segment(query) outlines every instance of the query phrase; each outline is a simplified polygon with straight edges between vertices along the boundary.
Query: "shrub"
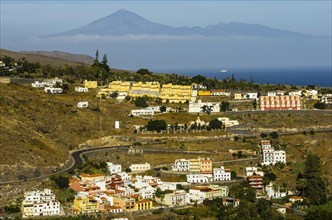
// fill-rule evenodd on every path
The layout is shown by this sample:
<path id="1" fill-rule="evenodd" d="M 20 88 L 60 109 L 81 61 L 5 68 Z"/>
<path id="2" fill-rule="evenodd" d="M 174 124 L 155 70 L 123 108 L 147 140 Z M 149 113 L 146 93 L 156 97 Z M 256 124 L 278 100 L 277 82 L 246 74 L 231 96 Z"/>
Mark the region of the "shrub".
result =
<path id="1" fill-rule="evenodd" d="M 137 97 L 135 101 L 135 106 L 140 107 L 148 107 L 148 105 L 146 101 L 143 97 Z"/>

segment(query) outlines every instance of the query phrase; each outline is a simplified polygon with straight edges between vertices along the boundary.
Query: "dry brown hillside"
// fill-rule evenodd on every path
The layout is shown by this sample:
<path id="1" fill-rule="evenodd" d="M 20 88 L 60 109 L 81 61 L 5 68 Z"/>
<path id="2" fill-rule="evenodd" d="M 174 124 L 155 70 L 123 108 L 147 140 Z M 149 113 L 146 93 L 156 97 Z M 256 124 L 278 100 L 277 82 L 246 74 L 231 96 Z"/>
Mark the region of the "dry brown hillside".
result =
<path id="1" fill-rule="evenodd" d="M 40 167 L 57 166 L 68 159 L 68 151 L 77 147 L 77 145 L 90 139 L 130 132 L 125 128 L 130 128 L 132 124 L 129 120 L 128 113 L 132 107 L 132 103 L 120 102 L 113 100 L 100 100 L 95 98 L 95 91 L 91 90 L 86 94 L 74 92 L 74 88 L 70 87 L 69 93 L 57 95 L 47 94 L 41 89 L 36 89 L 29 86 L 23 86 L 8 84 L 0 84 L 0 146 L 0 153 L 1 177 L 4 178 L 4 174 L 12 180 L 15 176 L 9 175 L 10 167 L 17 165 L 28 167 Z M 77 109 L 76 105 L 78 101 L 89 101 L 90 109 Z M 113 129 L 115 120 L 120 120 L 122 129 L 117 130 Z M 140 119 L 133 119 L 134 122 Z"/>
<path id="2" fill-rule="evenodd" d="M 0 57 L 5 56 L 9 56 L 17 60 L 24 58 L 30 62 L 35 63 L 37 62 L 41 64 L 46 65 L 48 64 L 54 66 L 72 65 L 76 65 L 87 64 L 87 63 L 86 59 L 82 59 L 77 56 L 86 56 L 84 55 L 83 55 L 66 54 L 66 56 L 62 55 L 62 57 L 59 53 L 57 54 L 51 52 L 45 53 L 24 52 L 17 52 L 1 49 L 0 50 Z"/>
<path id="3" fill-rule="evenodd" d="M 58 51 L 21 51 L 20 53 L 26 54 L 29 55 L 39 55 L 43 56 L 52 57 L 56 59 L 71 62 L 84 64 L 91 65 L 93 64 L 94 60 L 91 56 L 79 54 L 75 54 Z"/>

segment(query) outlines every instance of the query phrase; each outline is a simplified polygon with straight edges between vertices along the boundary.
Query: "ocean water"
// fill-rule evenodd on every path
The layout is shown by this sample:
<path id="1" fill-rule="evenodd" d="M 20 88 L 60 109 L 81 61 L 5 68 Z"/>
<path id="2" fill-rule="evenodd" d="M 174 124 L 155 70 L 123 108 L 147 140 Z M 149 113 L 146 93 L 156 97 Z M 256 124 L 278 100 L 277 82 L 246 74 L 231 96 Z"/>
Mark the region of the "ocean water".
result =
<path id="1" fill-rule="evenodd" d="M 243 79 L 248 81 L 252 81 L 256 83 L 283 84 L 292 84 L 297 86 L 301 86 L 314 85 L 324 87 L 332 87 L 332 67 L 312 67 L 308 68 L 249 68 L 245 69 L 235 68 L 227 68 L 227 73 L 219 72 L 223 68 L 199 69 L 192 69 L 184 70 L 186 69 L 178 70 L 159 70 L 168 73 L 175 73 L 183 75 L 191 76 L 195 76 L 199 74 L 211 78 L 224 79 L 228 77 L 231 78 L 233 74 L 237 80 Z"/>

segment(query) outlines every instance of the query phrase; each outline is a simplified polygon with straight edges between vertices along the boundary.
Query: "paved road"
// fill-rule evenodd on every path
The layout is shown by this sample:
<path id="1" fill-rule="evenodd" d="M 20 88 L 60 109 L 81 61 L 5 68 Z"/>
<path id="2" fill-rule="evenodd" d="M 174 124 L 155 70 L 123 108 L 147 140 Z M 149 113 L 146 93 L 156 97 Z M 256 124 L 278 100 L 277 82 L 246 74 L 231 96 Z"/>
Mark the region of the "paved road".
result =
<path id="1" fill-rule="evenodd" d="M 110 146 L 95 148 L 77 150 L 70 152 L 70 156 L 72 161 L 72 164 L 67 168 L 63 170 L 49 174 L 31 178 L 20 180 L 1 182 L 0 181 L 0 186 L 8 184 L 14 184 L 27 181 L 44 179 L 45 178 L 74 170 L 83 165 L 84 160 L 82 156 L 85 154 L 90 153 L 95 151 L 110 150 L 116 149 L 119 150 L 126 150 L 132 145 L 125 145 L 123 146 Z M 199 154 L 206 154 L 211 153 L 211 152 L 183 151 L 172 150 L 154 149 L 143 149 L 143 150 L 148 152 L 165 153 L 178 153 Z"/>
<path id="2" fill-rule="evenodd" d="M 131 145 L 127 145 L 123 146 L 107 146 L 105 147 L 93 148 L 78 150 L 70 152 L 70 156 L 72 161 L 72 164 L 67 168 L 63 170 L 49 174 L 40 176 L 38 177 L 30 178 L 22 180 L 9 181 L 5 182 L 0 182 L 0 186 L 6 185 L 9 184 L 14 184 L 27 181 L 43 179 L 51 176 L 63 173 L 68 172 L 75 169 L 79 167 L 83 164 L 84 160 L 82 156 L 87 153 L 89 153 L 95 151 L 99 151 L 113 149 L 115 148 L 120 149 L 126 149 Z"/>

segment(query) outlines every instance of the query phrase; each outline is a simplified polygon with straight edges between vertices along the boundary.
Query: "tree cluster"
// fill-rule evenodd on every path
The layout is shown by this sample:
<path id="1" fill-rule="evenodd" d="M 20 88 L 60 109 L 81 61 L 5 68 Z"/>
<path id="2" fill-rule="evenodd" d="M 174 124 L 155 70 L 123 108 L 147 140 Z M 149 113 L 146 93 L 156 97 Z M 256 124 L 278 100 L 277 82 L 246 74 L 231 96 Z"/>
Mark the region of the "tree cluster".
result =
<path id="1" fill-rule="evenodd" d="M 321 162 L 319 156 L 309 153 L 307 158 L 305 162 L 305 169 L 303 174 L 300 173 L 298 176 L 297 185 L 298 190 L 302 192 L 305 197 L 309 200 L 309 204 L 314 205 L 318 205 L 325 204 L 327 201 L 326 190 L 326 184 L 323 178 L 322 179 L 321 166 Z"/>
<path id="2" fill-rule="evenodd" d="M 148 123 L 146 127 L 148 131 L 155 131 L 160 132 L 166 130 L 167 126 L 167 124 L 165 120 L 151 120 L 149 121 L 148 122 Z"/>

